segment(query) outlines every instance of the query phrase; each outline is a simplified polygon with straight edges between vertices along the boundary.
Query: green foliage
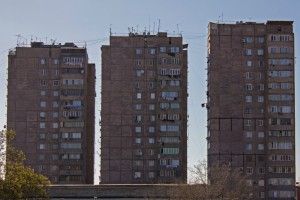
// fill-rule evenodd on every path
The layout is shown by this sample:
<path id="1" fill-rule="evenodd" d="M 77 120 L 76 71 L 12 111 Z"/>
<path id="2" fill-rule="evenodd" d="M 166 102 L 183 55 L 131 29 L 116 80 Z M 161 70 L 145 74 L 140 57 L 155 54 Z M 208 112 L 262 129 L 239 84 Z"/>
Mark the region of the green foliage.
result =
<path id="1" fill-rule="evenodd" d="M 47 198 L 47 187 L 50 183 L 47 177 L 40 174 L 35 173 L 33 169 L 24 165 L 25 157 L 22 151 L 16 149 L 10 144 L 14 137 L 15 133 L 12 131 L 0 131 L 0 137 L 6 137 L 6 173 L 5 180 L 0 180 L 0 199 L 18 199 L 41 198 Z"/>

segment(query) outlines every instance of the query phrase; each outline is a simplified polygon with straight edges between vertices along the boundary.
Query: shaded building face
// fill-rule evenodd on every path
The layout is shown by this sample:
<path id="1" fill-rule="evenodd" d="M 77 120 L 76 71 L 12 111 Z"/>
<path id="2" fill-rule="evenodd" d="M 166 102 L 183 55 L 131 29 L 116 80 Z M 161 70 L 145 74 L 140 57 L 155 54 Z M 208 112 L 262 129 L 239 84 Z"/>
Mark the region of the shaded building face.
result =
<path id="1" fill-rule="evenodd" d="M 17 47 L 15 51 L 10 52 L 8 58 L 8 86 L 7 127 L 17 132 L 13 145 L 24 152 L 26 157 L 26 164 L 30 166 L 37 172 L 46 175 L 52 183 L 93 183 L 94 147 L 94 125 L 95 81 L 95 65 L 87 63 L 87 53 L 85 48 L 80 48 L 71 43 L 67 43 L 64 45 L 45 45 L 39 42 L 35 42 L 29 47 Z"/>
<path id="2" fill-rule="evenodd" d="M 247 184 L 255 190 L 255 198 L 262 199 L 279 198 L 283 199 L 294 197 L 295 173 L 295 142 L 294 59 L 294 43 L 293 22 L 287 21 L 268 21 L 267 23 L 241 22 L 234 24 L 222 24 L 210 23 L 208 30 L 208 91 L 207 95 L 208 99 L 207 105 L 208 111 L 208 163 L 210 167 L 215 163 L 229 165 L 239 170 L 247 176 Z"/>
<path id="3" fill-rule="evenodd" d="M 182 37 L 167 37 L 167 33 L 159 33 L 155 35 L 139 35 L 131 34 L 127 37 L 121 36 L 110 36 L 110 45 L 102 46 L 102 93 L 101 116 L 101 183 L 185 183 L 187 176 L 187 102 L 187 51 L 182 43 Z"/>

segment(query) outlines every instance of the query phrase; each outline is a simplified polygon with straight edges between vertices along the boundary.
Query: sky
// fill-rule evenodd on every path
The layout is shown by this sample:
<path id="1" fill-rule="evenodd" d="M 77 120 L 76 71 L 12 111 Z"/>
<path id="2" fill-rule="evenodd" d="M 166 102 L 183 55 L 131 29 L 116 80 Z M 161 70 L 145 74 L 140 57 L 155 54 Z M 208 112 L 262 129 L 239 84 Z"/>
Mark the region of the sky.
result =
<path id="1" fill-rule="evenodd" d="M 201 104 L 206 102 L 206 72 L 207 26 L 209 22 L 235 23 L 237 21 L 254 21 L 263 23 L 269 20 L 289 20 L 294 21 L 295 44 L 295 55 L 296 59 L 295 72 L 296 82 L 295 86 L 296 94 L 296 122 L 299 115 L 299 78 L 298 60 L 300 56 L 298 50 L 298 36 L 300 32 L 300 14 L 299 10 L 300 0 L 274 0 L 270 1 L 264 0 L 184 0 L 151 0 L 146 1 L 140 0 L 33 0 L 0 0 L 0 124 L 0 128 L 6 124 L 6 101 L 7 57 L 9 49 L 13 49 L 18 43 L 23 45 L 29 44 L 31 40 L 49 43 L 54 41 L 58 43 L 74 42 L 79 46 L 87 46 L 90 62 L 96 64 L 97 75 L 96 90 L 97 94 L 96 105 L 96 167 L 95 171 L 96 175 L 95 181 L 97 184 L 99 172 L 99 149 L 100 129 L 98 123 L 100 116 L 101 68 L 101 45 L 109 44 L 110 28 L 113 35 L 124 35 L 128 33 L 128 28 L 141 32 L 145 30 L 155 33 L 159 30 L 172 35 L 182 33 L 184 43 L 189 44 L 188 51 L 188 91 L 189 95 L 188 104 L 189 119 L 188 124 L 188 166 L 192 167 L 200 160 L 206 159 L 206 136 L 207 132 L 206 125 L 207 120 L 205 108 L 201 108 Z M 296 123 L 296 152 L 299 156 L 300 143 L 299 132 L 299 124 Z M 300 159 L 298 155 L 296 180 L 300 181 Z"/>

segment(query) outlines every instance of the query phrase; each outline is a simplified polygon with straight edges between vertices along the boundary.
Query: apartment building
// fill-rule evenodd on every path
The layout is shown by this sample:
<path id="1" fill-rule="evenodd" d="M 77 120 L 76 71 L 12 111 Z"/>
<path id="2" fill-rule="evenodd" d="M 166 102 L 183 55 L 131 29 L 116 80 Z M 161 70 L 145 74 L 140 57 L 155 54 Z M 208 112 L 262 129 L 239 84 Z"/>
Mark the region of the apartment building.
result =
<path id="1" fill-rule="evenodd" d="M 46 45 L 41 42 L 32 42 L 30 47 L 16 47 L 15 51 L 10 51 L 8 57 L 8 85 L 7 108 L 7 129 L 16 131 L 16 136 L 13 142 L 13 146 L 23 151 L 26 157 L 26 165 L 31 166 L 35 171 L 48 177 L 52 184 L 73 184 L 94 183 L 94 118 L 95 96 L 95 64 L 88 64 L 88 56 L 86 48 L 78 47 L 72 43 Z"/>
<path id="2" fill-rule="evenodd" d="M 149 33 L 139 34 L 130 32 L 128 36 L 110 36 L 110 44 L 102 46 L 102 93 L 101 116 L 101 183 L 119 183 L 123 184 L 154 183 L 186 183 L 187 177 L 187 45 L 183 45 L 182 36 L 168 37 L 167 33 L 160 32 L 154 36 Z"/>
<path id="3" fill-rule="evenodd" d="M 234 24 L 209 23 L 208 30 L 208 55 L 207 60 L 208 88 L 207 95 L 208 125 L 207 141 L 208 155 L 208 163 L 210 167 L 215 163 L 227 165 L 244 173 L 247 178 L 247 186 L 253 189 L 253 199 L 289 199 L 295 197 L 295 101 L 294 78 L 294 37 L 292 21 L 267 21 L 266 23 L 246 22 L 241 21 Z"/>

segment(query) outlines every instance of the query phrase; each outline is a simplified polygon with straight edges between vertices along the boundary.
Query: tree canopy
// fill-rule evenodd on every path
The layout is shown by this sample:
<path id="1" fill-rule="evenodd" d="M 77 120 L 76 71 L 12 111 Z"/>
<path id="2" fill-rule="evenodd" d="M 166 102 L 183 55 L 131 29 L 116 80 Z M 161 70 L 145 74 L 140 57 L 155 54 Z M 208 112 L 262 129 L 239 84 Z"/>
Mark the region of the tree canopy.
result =
<path id="1" fill-rule="evenodd" d="M 179 185 L 170 191 L 170 198 L 183 199 L 196 199 L 200 200 L 217 199 L 243 199 L 247 198 L 251 196 L 251 192 L 250 188 L 246 184 L 246 177 L 239 171 L 232 169 L 230 166 L 218 165 L 211 166 L 208 170 L 206 161 L 201 161 L 190 170 L 190 179 L 189 184 L 185 185 Z"/>
<path id="2" fill-rule="evenodd" d="M 50 183 L 47 177 L 40 174 L 35 173 L 33 169 L 29 167 L 24 165 L 25 157 L 22 151 L 15 149 L 11 144 L 11 142 L 14 138 L 15 133 L 12 131 L 2 130 L 0 133 L 0 143 L 6 142 L 6 145 L 1 145 L 6 147 L 5 153 L 2 149 L 0 156 L 2 159 L 6 157 L 5 170 L 5 179 L 0 181 L 0 199 L 18 199 L 41 198 L 47 198 L 47 187 Z M 5 154 L 3 156 L 3 151 Z"/>

